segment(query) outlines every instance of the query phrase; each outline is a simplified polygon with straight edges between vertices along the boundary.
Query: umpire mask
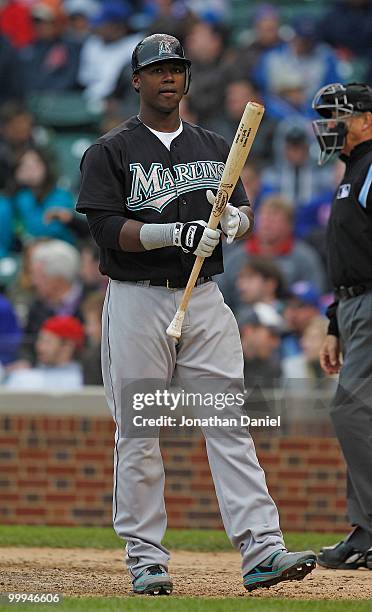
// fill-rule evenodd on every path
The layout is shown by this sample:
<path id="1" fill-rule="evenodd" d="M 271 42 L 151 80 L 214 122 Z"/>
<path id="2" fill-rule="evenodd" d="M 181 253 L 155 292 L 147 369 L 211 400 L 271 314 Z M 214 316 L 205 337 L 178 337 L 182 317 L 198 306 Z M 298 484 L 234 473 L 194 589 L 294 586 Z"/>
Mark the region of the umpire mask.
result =
<path id="1" fill-rule="evenodd" d="M 364 112 L 372 110 L 372 88 L 365 84 L 353 83 L 346 85 L 338 83 L 334 83 L 321 88 L 316 94 L 312 103 L 312 108 L 320 114 L 324 119 L 314 120 L 312 123 L 315 134 L 320 147 L 319 165 L 325 164 L 335 153 L 340 151 L 344 148 L 347 131 L 346 119 Z"/>

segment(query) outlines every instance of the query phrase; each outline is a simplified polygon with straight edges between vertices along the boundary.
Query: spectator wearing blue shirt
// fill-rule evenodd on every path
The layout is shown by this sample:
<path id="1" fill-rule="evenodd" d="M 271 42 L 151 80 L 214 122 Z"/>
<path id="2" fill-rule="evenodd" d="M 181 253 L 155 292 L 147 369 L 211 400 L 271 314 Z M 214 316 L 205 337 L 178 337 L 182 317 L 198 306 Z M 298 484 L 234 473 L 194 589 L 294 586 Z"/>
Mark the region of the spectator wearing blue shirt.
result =
<path id="1" fill-rule="evenodd" d="M 62 209 L 73 210 L 74 202 L 72 194 L 67 190 L 57 187 L 51 164 L 42 151 L 36 148 L 29 148 L 19 158 L 14 174 L 14 182 L 11 188 L 14 210 L 17 217 L 17 222 L 20 227 L 21 239 L 25 240 L 33 238 L 44 237 L 58 238 L 74 244 L 74 235 L 67 226 L 56 218 L 48 222 L 47 213 L 54 209 Z"/>
<path id="2" fill-rule="evenodd" d="M 13 241 L 13 214 L 11 202 L 4 196 L 0 195 L 0 258 L 8 255 Z"/>
<path id="3" fill-rule="evenodd" d="M 260 59 L 252 75 L 264 93 L 273 93 L 273 82 L 283 69 L 289 73 L 293 72 L 302 74 L 306 85 L 305 91 L 307 103 L 310 109 L 314 92 L 327 83 L 338 82 L 342 81 L 338 61 L 335 53 L 328 45 L 318 42 L 317 38 L 318 32 L 318 25 L 316 19 L 310 15 L 301 14 L 293 21 L 294 36 L 287 44 L 267 52 Z"/>

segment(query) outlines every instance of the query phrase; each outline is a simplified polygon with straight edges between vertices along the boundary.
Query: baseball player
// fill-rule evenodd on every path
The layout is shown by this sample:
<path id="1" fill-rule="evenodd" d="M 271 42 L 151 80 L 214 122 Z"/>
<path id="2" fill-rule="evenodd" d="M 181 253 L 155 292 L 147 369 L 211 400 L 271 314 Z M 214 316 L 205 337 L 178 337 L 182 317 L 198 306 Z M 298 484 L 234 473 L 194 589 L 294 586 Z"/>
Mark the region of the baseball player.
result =
<path id="1" fill-rule="evenodd" d="M 92 234 L 101 250 L 100 269 L 110 277 L 104 308 L 102 361 L 105 391 L 116 425 L 113 510 L 115 531 L 126 541 L 126 558 L 135 594 L 168 594 L 173 590 L 168 570 L 169 553 L 161 543 L 167 526 L 164 499 L 164 472 L 158 436 L 147 437 L 126 436 L 126 419 L 121 418 L 126 407 L 121 395 L 122 380 L 158 379 L 168 386 L 176 370 L 179 378 L 208 379 L 223 378 L 231 381 L 230 391 L 237 393 L 243 389 L 243 360 L 238 327 L 212 276 L 223 272 L 221 231 L 229 241 L 245 237 L 251 229 L 253 216 L 241 182 L 237 186 L 217 231 L 206 228 L 214 196 L 210 190 L 217 188 L 228 153 L 228 146 L 221 137 L 179 119 L 179 104 L 190 83 L 190 64 L 177 38 L 164 34 L 153 34 L 137 44 L 132 56 L 133 86 L 139 95 L 140 105 L 139 113 L 100 138 L 84 155 L 81 166 L 82 181 L 77 210 L 86 213 Z M 222 436 L 206 436 L 207 452 L 223 521 L 230 540 L 241 553 L 244 584 L 248 590 L 290 579 L 301 579 L 315 567 L 316 557 L 313 552 L 287 553 L 280 530 L 277 509 L 267 490 L 264 474 L 258 463 L 250 434 L 243 436 L 228 430 Z M 187 311 L 181 339 L 178 344 L 166 335 L 166 329 L 178 306 L 196 256 L 201 255 L 205 260 Z"/>
<path id="2" fill-rule="evenodd" d="M 345 164 L 345 172 L 334 198 L 328 229 L 328 265 L 330 277 L 335 289 L 336 302 L 328 308 L 329 330 L 320 354 L 320 363 L 325 372 L 329 374 L 340 372 L 338 387 L 331 407 L 331 416 L 347 465 L 347 496 L 348 518 L 354 529 L 345 539 L 334 546 L 322 548 L 318 558 L 320 564 L 328 568 L 354 569 L 367 566 L 372 570 L 372 455 L 371 434 L 372 412 L 372 355 L 371 350 L 372 328 L 372 105 L 372 87 L 365 84 L 354 83 L 347 85 L 334 83 L 320 89 L 314 97 L 313 108 L 323 117 L 312 122 L 320 147 L 320 163 L 325 163 L 335 153 L 340 153 L 340 158 Z M 343 363 L 341 368 L 341 349 L 343 357 Z"/>

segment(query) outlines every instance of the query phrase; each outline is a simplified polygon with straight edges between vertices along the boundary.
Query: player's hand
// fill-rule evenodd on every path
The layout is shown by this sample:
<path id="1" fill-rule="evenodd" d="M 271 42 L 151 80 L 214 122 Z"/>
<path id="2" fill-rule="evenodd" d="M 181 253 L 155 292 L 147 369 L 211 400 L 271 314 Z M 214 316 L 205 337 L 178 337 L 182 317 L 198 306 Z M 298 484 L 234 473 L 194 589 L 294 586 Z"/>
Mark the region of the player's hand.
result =
<path id="1" fill-rule="evenodd" d="M 235 238 L 239 229 L 241 222 L 241 218 L 240 213 L 238 208 L 228 203 L 220 220 L 221 228 L 223 232 L 227 237 L 227 243 L 231 244 Z M 206 196 L 209 203 L 213 206 L 215 201 L 216 197 L 211 190 L 207 190 Z M 249 229 L 249 224 L 248 226 L 245 231 Z"/>
<path id="2" fill-rule="evenodd" d="M 189 222 L 182 224 L 178 224 L 178 230 L 174 238 L 174 244 L 181 247 L 186 252 L 205 258 L 211 256 L 215 247 L 216 247 L 219 242 L 221 233 L 220 230 L 214 230 L 207 227 L 207 223 L 203 220 L 196 220 L 198 221 Z"/>
<path id="3" fill-rule="evenodd" d="M 339 339 L 335 336 L 331 335 L 327 335 L 324 341 L 320 351 L 320 364 L 325 373 L 329 375 L 337 374 L 340 370 L 341 366 L 340 353 L 340 346 Z"/>

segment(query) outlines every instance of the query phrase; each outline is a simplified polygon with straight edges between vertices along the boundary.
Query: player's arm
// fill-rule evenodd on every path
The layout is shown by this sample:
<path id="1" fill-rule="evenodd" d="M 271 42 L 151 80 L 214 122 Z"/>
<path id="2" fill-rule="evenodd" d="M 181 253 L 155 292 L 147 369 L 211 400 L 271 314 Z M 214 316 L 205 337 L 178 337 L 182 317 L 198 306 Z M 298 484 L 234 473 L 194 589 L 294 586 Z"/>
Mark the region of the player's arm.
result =
<path id="1" fill-rule="evenodd" d="M 249 206 L 240 206 L 242 207 L 238 207 L 240 213 L 246 215 L 249 221 L 249 224 L 246 231 L 240 235 L 235 238 L 239 240 L 247 238 L 248 236 L 252 234 L 254 227 L 254 214 L 252 208 Z"/>
<path id="2" fill-rule="evenodd" d="M 174 246 L 182 248 L 184 252 L 209 258 L 220 239 L 220 231 L 207 228 L 207 222 L 200 220 L 186 223 L 146 224 L 109 212 L 87 210 L 86 213 L 89 225 L 93 238 L 100 247 L 131 252 L 142 252 L 161 248 Z"/>

